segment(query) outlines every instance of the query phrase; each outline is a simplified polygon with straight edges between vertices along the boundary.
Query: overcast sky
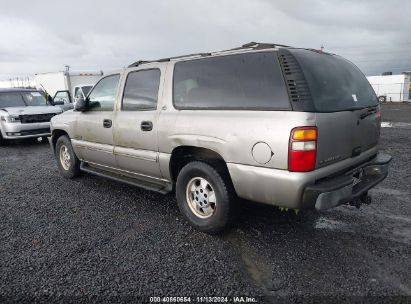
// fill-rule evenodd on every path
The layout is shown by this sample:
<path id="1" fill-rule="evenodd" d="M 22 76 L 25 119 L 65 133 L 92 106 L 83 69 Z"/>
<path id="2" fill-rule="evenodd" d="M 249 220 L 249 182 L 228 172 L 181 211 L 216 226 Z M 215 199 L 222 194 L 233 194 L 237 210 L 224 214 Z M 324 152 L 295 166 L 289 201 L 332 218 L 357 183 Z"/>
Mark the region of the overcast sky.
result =
<path id="1" fill-rule="evenodd" d="M 270 42 L 301 47 L 319 48 L 324 44 L 325 50 L 345 56 L 356 64 L 368 75 L 379 74 L 384 71 L 400 72 L 404 70 L 411 70 L 411 1 L 313 0 L 309 1 L 245 0 L 155 0 L 147 1 L 132 0 L 100 1 L 46 1 L 38 0 L 29 2 L 0 0 L 0 79 L 30 75 L 36 73 L 63 70 L 66 64 L 70 65 L 72 70 L 104 70 L 121 68 L 139 59 L 154 59 L 196 52 L 203 52 L 235 47 L 250 41 Z"/>

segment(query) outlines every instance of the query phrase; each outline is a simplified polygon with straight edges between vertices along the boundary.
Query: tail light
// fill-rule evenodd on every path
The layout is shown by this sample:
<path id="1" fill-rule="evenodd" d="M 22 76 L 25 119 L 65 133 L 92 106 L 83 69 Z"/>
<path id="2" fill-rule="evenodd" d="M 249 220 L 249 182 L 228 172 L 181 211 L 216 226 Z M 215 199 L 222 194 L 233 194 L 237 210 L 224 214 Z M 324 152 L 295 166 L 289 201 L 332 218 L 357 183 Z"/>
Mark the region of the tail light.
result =
<path id="1" fill-rule="evenodd" d="M 380 105 L 378 105 L 376 113 L 376 118 L 379 119 L 381 118 L 381 109 Z"/>
<path id="2" fill-rule="evenodd" d="M 376 118 L 379 119 L 381 118 L 381 111 L 377 111 L 379 112 L 376 112 Z"/>
<path id="3" fill-rule="evenodd" d="M 317 143 L 318 133 L 316 127 L 299 127 L 293 129 L 290 136 L 289 147 L 288 170 L 295 172 L 306 172 L 314 170 L 316 165 Z"/>

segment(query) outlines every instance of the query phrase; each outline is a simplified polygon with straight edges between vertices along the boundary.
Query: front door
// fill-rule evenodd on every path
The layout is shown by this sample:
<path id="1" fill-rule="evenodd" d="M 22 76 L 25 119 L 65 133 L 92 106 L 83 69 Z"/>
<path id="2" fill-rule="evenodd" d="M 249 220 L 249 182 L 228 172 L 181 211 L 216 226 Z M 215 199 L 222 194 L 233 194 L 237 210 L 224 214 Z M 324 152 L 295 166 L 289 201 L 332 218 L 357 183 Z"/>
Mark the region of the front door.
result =
<path id="1" fill-rule="evenodd" d="M 116 163 L 114 155 L 113 128 L 113 111 L 118 89 L 120 76 L 119 74 L 114 74 L 101 79 L 93 89 L 88 98 L 87 110 L 81 113 L 77 121 L 76 132 L 73 142 L 80 157 L 83 161 L 104 166 L 115 167 Z"/>
<path id="2" fill-rule="evenodd" d="M 56 105 L 56 101 L 58 103 L 57 105 L 65 111 L 72 109 L 73 109 L 73 104 L 70 95 L 69 91 L 65 90 L 63 91 L 57 91 L 53 99 L 53 105 Z"/>
<path id="3" fill-rule="evenodd" d="M 158 158 L 158 139 L 157 135 L 158 129 L 158 104 L 159 92 L 163 91 L 160 89 L 161 69 L 155 68 L 156 69 L 136 70 L 129 72 L 125 81 L 124 90 L 120 109 L 116 112 L 116 116 L 114 122 L 114 141 L 115 145 L 114 152 L 118 167 L 121 169 L 135 173 L 145 178 L 149 177 L 161 179 L 161 175 Z"/>

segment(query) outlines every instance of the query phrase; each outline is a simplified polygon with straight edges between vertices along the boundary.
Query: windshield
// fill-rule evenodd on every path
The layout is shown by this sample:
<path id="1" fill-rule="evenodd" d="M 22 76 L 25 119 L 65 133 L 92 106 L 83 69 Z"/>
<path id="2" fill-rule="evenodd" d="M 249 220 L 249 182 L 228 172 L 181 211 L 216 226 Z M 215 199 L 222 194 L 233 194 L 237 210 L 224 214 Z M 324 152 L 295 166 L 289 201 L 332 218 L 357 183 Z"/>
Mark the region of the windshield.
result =
<path id="1" fill-rule="evenodd" d="M 0 93 L 0 108 L 13 107 L 38 106 L 43 106 L 47 105 L 45 97 L 39 92 L 36 92 L 10 92 Z"/>
<path id="2" fill-rule="evenodd" d="M 20 94 L 22 95 L 24 100 L 28 107 L 29 106 L 43 106 L 47 105 L 47 103 L 45 97 L 39 92 L 24 92 Z"/>
<path id="3" fill-rule="evenodd" d="M 331 112 L 358 109 L 377 105 L 378 101 L 374 91 L 366 78 L 356 66 L 347 60 L 339 56 L 302 49 L 291 49 L 290 51 L 295 57 L 302 69 L 310 90 L 316 112 Z"/>

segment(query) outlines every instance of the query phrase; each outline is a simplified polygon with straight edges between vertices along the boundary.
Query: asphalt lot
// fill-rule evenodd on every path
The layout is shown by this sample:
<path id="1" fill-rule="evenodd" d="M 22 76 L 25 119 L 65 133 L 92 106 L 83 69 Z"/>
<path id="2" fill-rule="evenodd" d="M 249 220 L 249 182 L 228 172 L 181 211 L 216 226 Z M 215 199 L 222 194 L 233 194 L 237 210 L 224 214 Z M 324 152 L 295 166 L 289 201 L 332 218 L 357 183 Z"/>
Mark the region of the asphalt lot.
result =
<path id="1" fill-rule="evenodd" d="M 373 204 L 359 208 L 344 206 L 320 213 L 310 212 L 295 214 L 267 206 L 246 204 L 235 227 L 221 236 L 210 236 L 196 231 L 187 224 L 179 214 L 173 194 L 165 196 L 87 174 L 70 182 L 60 177 L 48 144 L 36 142 L 14 143 L 0 149 L 0 300 L 70 300 L 83 299 L 119 301 L 132 299 L 136 295 L 173 296 L 200 296 L 266 295 L 298 300 L 302 297 L 333 297 L 363 300 L 374 295 L 373 301 L 382 296 L 409 296 L 405 298 L 384 298 L 389 301 L 411 300 L 411 129 L 399 127 L 382 128 L 380 147 L 394 156 L 389 177 L 372 191 Z M 383 121 L 411 122 L 411 106 L 385 105 L 383 109 Z"/>
<path id="2" fill-rule="evenodd" d="M 383 113 L 382 111 L 383 117 L 382 115 L 383 121 L 403 122 L 406 123 L 411 123 L 411 103 L 387 103 L 382 105 Z"/>

